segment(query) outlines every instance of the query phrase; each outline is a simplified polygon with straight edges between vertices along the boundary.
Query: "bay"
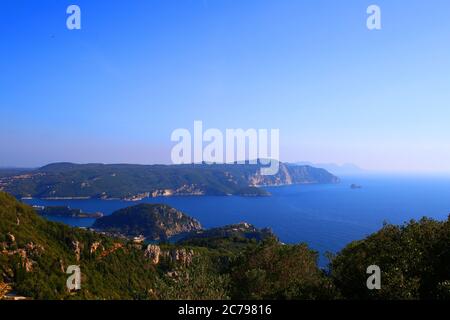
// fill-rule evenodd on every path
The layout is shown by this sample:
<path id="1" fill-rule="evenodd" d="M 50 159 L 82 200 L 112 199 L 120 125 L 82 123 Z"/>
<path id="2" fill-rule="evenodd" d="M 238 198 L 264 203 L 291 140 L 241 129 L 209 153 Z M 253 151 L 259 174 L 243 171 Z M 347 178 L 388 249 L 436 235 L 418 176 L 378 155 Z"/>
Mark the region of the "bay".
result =
<path id="1" fill-rule="evenodd" d="M 265 188 L 273 195 L 269 197 L 205 196 L 192 196 L 147 198 L 137 202 L 130 202 L 119 200 L 52 200 L 30 199 L 24 200 L 27 204 L 50 206 L 62 205 L 81 209 L 86 212 L 103 212 L 106 216 L 118 209 L 141 203 L 161 203 L 168 204 L 199 220 L 206 229 L 244 221 L 259 227 L 270 227 L 283 243 L 297 243 L 304 242 L 321 254 L 320 264 L 325 265 L 324 252 L 337 252 L 352 241 L 361 239 L 381 228 L 384 222 L 399 224 L 426 216 L 441 220 L 447 219 L 450 211 L 450 177 L 444 176 L 361 175 L 341 177 L 341 183 L 326 185 L 296 185 Z M 95 219 L 86 219 L 51 217 L 52 221 L 58 221 L 72 226 L 87 227 L 91 226 Z M 361 185 L 360 189 L 349 188 L 351 184 Z"/>

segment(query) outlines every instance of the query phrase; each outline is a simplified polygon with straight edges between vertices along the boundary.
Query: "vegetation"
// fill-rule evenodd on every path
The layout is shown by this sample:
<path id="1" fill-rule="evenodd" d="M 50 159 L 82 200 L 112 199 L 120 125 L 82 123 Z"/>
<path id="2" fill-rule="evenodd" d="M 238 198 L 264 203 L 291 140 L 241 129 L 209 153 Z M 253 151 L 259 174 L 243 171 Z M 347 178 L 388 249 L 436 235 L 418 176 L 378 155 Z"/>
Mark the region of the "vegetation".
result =
<path id="1" fill-rule="evenodd" d="M 0 188 L 17 197 L 25 197 L 48 198 L 65 197 L 130 198 L 154 195 L 190 194 L 195 195 L 230 195 L 254 196 L 269 195 L 265 190 L 255 187 L 259 185 L 273 185 L 297 183 L 334 183 L 339 179 L 324 170 L 307 166 L 288 165 L 281 163 L 279 173 L 273 176 L 262 176 L 258 173 L 262 165 L 236 164 L 228 165 L 224 164 L 208 165 L 204 164 L 188 165 L 141 165 L 121 164 L 115 165 L 58 163 L 48 165 L 39 169 L 21 172 L 19 176 L 10 175 L 5 172 L 4 176 L 0 175 Z"/>
<path id="2" fill-rule="evenodd" d="M 259 242 L 269 239 L 277 239 L 270 229 L 259 229 L 247 223 L 238 224 L 204 230 L 199 230 L 186 235 L 178 241 L 179 244 L 204 247 L 215 249 L 241 249 L 249 244 L 253 244 Z"/>
<path id="3" fill-rule="evenodd" d="M 242 253 L 232 267 L 231 278 L 232 298 L 237 299 L 328 299 L 335 297 L 333 287 L 331 282 L 317 266 L 317 253 L 311 250 L 305 244 L 297 245 L 282 245 L 278 242 L 270 239 L 256 246 L 248 247 L 243 254 Z"/>
<path id="4" fill-rule="evenodd" d="M 211 258 L 206 255 L 195 258 L 190 267 L 178 268 L 176 272 L 176 277 L 171 276 L 170 274 L 164 273 L 158 279 L 154 299 L 171 300 L 225 300 L 230 299 L 229 292 L 229 276 L 225 273 L 218 272 L 217 266 L 213 263 Z"/>
<path id="5" fill-rule="evenodd" d="M 17 294 L 36 299 L 228 299 L 237 296 L 238 288 L 243 288 L 236 278 L 237 272 L 248 264 L 254 269 L 258 269 L 253 260 L 245 259 L 242 255 L 250 254 L 255 250 L 264 250 L 267 255 L 272 249 L 278 253 L 284 246 L 277 242 L 268 230 L 260 231 L 249 225 L 239 225 L 215 229 L 205 234 L 212 237 L 212 241 L 200 242 L 206 239 L 202 236 L 186 239 L 177 244 L 160 244 L 161 258 L 157 264 L 151 262 L 146 246 L 80 229 L 72 228 L 45 220 L 39 216 L 29 207 L 16 201 L 13 197 L 0 192 L 0 242 L 2 249 L 0 256 L 0 281 L 11 285 Z M 68 265 L 79 265 L 82 271 L 82 290 L 69 293 L 65 285 L 68 274 L 64 272 Z M 303 255 L 292 256 L 292 260 L 281 260 L 279 266 L 289 263 L 285 266 L 291 268 L 294 264 L 315 266 L 315 254 L 307 255 L 308 250 L 305 245 L 302 250 Z M 192 257 L 183 261 L 177 259 L 180 252 L 193 252 Z M 277 297 L 276 291 L 270 293 L 270 288 L 266 290 L 266 296 Z M 320 278 L 323 273 L 316 267 L 314 277 Z M 289 285 L 289 279 L 280 276 L 279 281 Z M 280 273 L 287 275 L 287 270 Z"/>
<path id="6" fill-rule="evenodd" d="M 129 244 L 120 240 L 102 236 L 92 232 L 68 227 L 64 225 L 47 221 L 40 217 L 29 207 L 16 201 L 13 197 L 0 192 L 0 282 L 12 283 L 15 291 L 19 294 L 38 299 L 68 299 L 72 298 L 109 299 L 117 298 L 132 299 L 146 294 L 147 289 L 153 286 L 156 273 L 148 266 L 144 257 L 140 254 Z M 83 276 L 83 289 L 76 295 L 70 294 L 66 288 L 66 280 L 68 276 L 65 272 L 68 265 L 80 265 Z M 106 250 L 95 252 L 91 250 L 97 242 Z M 75 243 L 80 250 L 77 258 Z"/>
<path id="7" fill-rule="evenodd" d="M 440 222 L 425 218 L 420 221 L 412 221 L 402 226 L 396 226 L 387 224 L 378 232 L 361 241 L 357 241 L 350 244 L 337 256 L 333 260 L 331 264 L 331 277 L 344 298 L 355 299 L 450 299 L 450 221 Z M 366 271 L 369 265 L 378 265 L 381 270 L 381 290 L 367 290 L 366 283 L 367 276 Z"/>
<path id="8" fill-rule="evenodd" d="M 47 221 L 40 217 L 29 207 L 16 201 L 13 197 L 0 192 L 0 284 L 9 284 L 17 294 L 36 299 L 450 299 L 450 221 L 440 222 L 428 219 L 410 222 L 402 226 L 385 225 L 382 229 L 364 240 L 353 242 L 331 259 L 329 270 L 321 270 L 317 265 L 318 255 L 304 244 L 292 245 L 282 245 L 268 229 L 259 230 L 248 224 L 241 224 L 194 232 L 177 243 L 164 243 L 145 245 Z M 69 292 L 66 286 L 67 275 L 64 270 L 70 265 L 79 265 L 82 272 L 82 289 L 75 292 Z M 381 270 L 381 290 L 368 290 L 366 284 L 368 276 L 366 270 L 369 265 L 378 265 Z"/>

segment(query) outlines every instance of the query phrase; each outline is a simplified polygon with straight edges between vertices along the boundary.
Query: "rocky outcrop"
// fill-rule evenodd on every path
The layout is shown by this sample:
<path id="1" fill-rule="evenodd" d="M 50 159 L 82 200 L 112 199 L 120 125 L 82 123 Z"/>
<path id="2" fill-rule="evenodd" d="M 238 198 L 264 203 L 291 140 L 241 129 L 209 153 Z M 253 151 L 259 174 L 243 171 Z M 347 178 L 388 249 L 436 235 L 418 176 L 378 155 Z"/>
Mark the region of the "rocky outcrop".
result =
<path id="1" fill-rule="evenodd" d="M 145 193 L 141 193 L 131 196 L 126 197 L 122 200 L 129 201 L 139 201 L 145 198 L 151 197 L 150 196 L 150 192 L 143 192 Z"/>
<path id="2" fill-rule="evenodd" d="M 194 255 L 194 251 L 190 249 L 190 250 L 182 248 L 183 249 L 173 249 L 165 251 L 161 250 L 160 246 L 156 245 L 148 245 L 148 246 L 144 253 L 145 257 L 149 259 L 152 264 L 156 265 L 160 263 L 161 259 L 165 259 L 164 258 L 173 263 L 178 263 L 187 266 L 191 264 L 193 260 Z"/>
<path id="3" fill-rule="evenodd" d="M 157 245 L 148 245 L 147 249 L 146 249 L 144 254 L 146 258 L 148 258 L 152 263 L 152 264 L 156 265 L 159 263 L 161 254 L 161 250 L 159 246 Z"/>
<path id="4" fill-rule="evenodd" d="M 0 300 L 4 299 L 5 296 L 12 290 L 11 286 L 7 283 L 0 282 Z"/>
<path id="5" fill-rule="evenodd" d="M 205 190 L 202 188 L 194 184 L 185 184 L 178 188 L 174 189 L 160 189 L 154 190 L 151 194 L 152 197 L 167 197 L 174 196 L 179 195 L 177 196 L 198 195 L 205 195 Z"/>
<path id="6" fill-rule="evenodd" d="M 15 243 L 16 240 L 14 235 L 11 233 L 7 233 L 8 239 L 11 243 Z"/>
<path id="7" fill-rule="evenodd" d="M 6 256 L 11 256 L 15 255 L 19 256 L 20 260 L 21 267 L 25 269 L 26 272 L 30 272 L 33 271 L 33 266 L 36 262 L 31 259 L 38 257 L 43 254 L 45 250 L 42 245 L 35 244 L 32 242 L 27 243 L 23 248 L 17 248 L 16 240 L 14 234 L 8 233 L 8 237 L 10 241 L 10 244 L 4 242 L 0 243 L 1 251 L 0 253 Z"/>
<path id="8" fill-rule="evenodd" d="M 91 243 L 90 252 L 91 255 L 96 253 L 99 248 L 101 248 L 103 252 L 104 251 L 104 247 L 101 244 L 101 242 L 94 242 L 92 245 Z"/>
<path id="9" fill-rule="evenodd" d="M 194 254 L 194 250 L 180 249 L 170 250 L 170 257 L 172 262 L 175 262 L 180 263 L 184 265 L 191 265 Z"/>
<path id="10" fill-rule="evenodd" d="M 108 249 L 105 249 L 100 255 L 100 259 L 108 256 L 118 250 L 124 248 L 124 245 L 121 243 L 114 243 L 112 247 Z"/>
<path id="11" fill-rule="evenodd" d="M 21 264 L 23 268 L 24 268 L 26 272 L 30 272 L 33 271 L 33 267 L 34 261 L 28 258 L 27 251 L 24 249 L 19 249 L 16 251 L 19 256 L 21 259 Z"/>
<path id="12" fill-rule="evenodd" d="M 35 244 L 32 242 L 26 244 L 25 248 L 27 252 L 34 256 L 40 256 L 45 250 L 43 246 L 38 244 Z"/>
<path id="13" fill-rule="evenodd" d="M 21 267 L 25 269 L 26 272 L 30 272 L 33 270 L 33 266 L 34 262 L 31 257 L 36 255 L 42 253 L 44 250 L 42 246 L 35 246 L 32 242 L 27 244 L 22 248 L 17 248 L 16 237 L 11 233 L 7 233 L 8 242 L 1 242 L 1 254 L 7 256 L 12 256 L 17 255 L 20 259 L 20 263 Z"/>
<path id="14" fill-rule="evenodd" d="M 165 197 L 172 196 L 174 192 L 174 190 L 172 189 L 160 189 L 153 191 L 151 194 L 152 197 Z"/>
<path id="15" fill-rule="evenodd" d="M 75 255 L 76 261 L 79 262 L 80 260 L 81 255 L 82 245 L 79 241 L 72 241 L 72 245 L 73 251 Z"/>
<path id="16" fill-rule="evenodd" d="M 59 259 L 58 263 L 59 261 L 60 271 L 63 273 L 67 272 L 66 271 L 65 264 L 63 260 L 61 259 Z"/>

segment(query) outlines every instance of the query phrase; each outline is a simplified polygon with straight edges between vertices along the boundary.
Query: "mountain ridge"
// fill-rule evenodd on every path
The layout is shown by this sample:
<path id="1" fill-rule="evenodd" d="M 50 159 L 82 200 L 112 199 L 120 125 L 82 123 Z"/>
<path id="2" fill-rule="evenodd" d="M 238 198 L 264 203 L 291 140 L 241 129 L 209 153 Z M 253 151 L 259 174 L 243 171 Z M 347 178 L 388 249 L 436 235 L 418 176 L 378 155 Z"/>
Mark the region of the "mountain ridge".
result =
<path id="1" fill-rule="evenodd" d="M 260 175 L 261 164 L 201 164 L 167 165 L 102 164 L 79 164 L 66 162 L 50 164 L 34 170 L 21 172 L 16 175 L 0 176 L 0 191 L 5 191 L 19 198 L 27 197 L 52 199 L 65 198 L 93 198 L 110 199 L 117 198 L 133 201 L 148 197 L 183 195 L 222 195 L 263 196 L 268 194 L 262 187 L 291 184 L 338 183 L 340 179 L 325 170 L 308 166 L 298 166 L 281 163 L 277 174 L 270 176 Z"/>

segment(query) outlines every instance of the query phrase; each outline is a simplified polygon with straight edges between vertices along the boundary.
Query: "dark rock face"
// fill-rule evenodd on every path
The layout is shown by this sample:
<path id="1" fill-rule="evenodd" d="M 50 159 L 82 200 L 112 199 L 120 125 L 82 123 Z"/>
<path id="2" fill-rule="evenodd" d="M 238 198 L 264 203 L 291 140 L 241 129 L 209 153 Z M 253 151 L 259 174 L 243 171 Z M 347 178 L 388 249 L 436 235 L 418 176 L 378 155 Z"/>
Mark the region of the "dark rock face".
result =
<path id="1" fill-rule="evenodd" d="M 94 228 L 106 231 L 118 233 L 127 236 L 137 236 L 142 235 L 149 240 L 165 240 L 175 235 L 200 230 L 201 226 L 199 222 L 183 213 L 167 205 L 155 204 L 140 204 L 138 205 L 122 209 L 115 212 L 111 215 L 99 219 L 94 223 Z"/>

